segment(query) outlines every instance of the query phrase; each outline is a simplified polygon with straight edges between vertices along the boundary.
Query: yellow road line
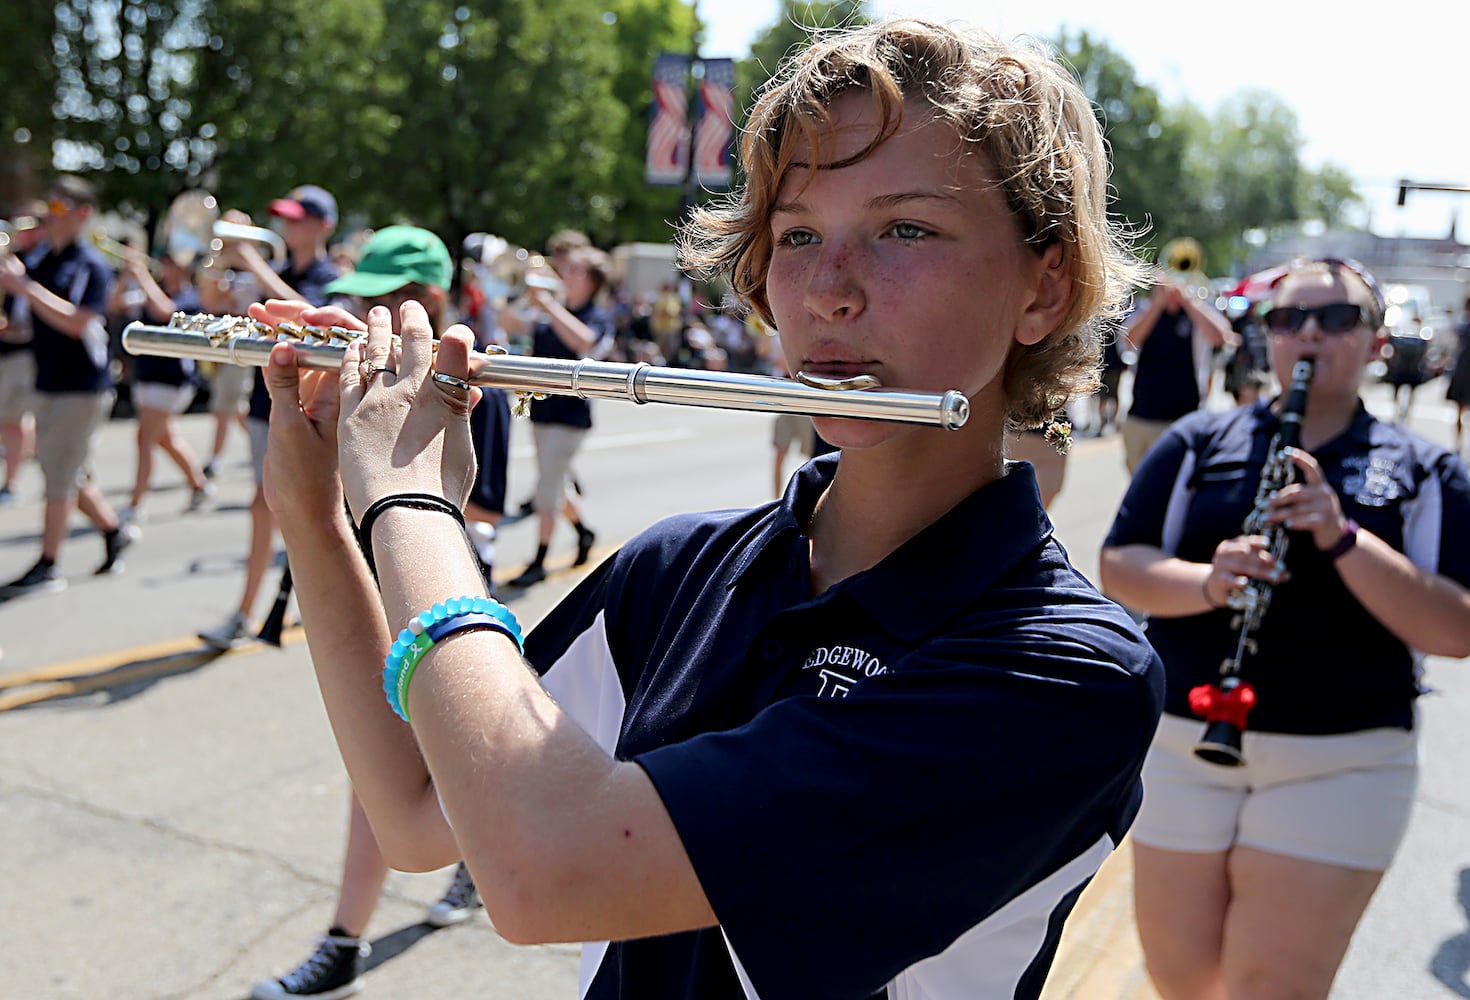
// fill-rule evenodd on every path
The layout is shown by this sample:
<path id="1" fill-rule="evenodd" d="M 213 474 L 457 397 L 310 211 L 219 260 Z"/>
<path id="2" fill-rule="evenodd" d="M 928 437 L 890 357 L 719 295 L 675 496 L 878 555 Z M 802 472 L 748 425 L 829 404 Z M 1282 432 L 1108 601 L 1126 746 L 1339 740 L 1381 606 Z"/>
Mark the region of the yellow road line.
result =
<path id="1" fill-rule="evenodd" d="M 178 672 L 208 660 L 231 653 L 248 655 L 270 647 L 263 643 L 251 643 L 232 650 L 218 651 L 203 645 L 197 637 L 186 637 L 120 650 L 0 676 L 0 711 Z M 301 639 L 303 632 L 299 626 L 282 630 L 282 647 Z"/>

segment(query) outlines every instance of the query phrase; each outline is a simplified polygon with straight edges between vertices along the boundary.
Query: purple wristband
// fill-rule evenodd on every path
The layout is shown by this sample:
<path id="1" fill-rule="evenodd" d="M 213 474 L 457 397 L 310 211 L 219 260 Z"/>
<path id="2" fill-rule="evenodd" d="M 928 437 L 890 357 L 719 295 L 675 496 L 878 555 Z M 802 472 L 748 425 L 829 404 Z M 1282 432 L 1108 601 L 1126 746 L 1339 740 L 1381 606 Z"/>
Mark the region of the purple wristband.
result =
<path id="1" fill-rule="evenodd" d="M 1323 550 L 1323 554 L 1327 557 L 1330 562 L 1335 562 L 1356 545 L 1359 526 L 1353 519 L 1349 518 L 1345 521 L 1343 534 L 1330 548 Z"/>

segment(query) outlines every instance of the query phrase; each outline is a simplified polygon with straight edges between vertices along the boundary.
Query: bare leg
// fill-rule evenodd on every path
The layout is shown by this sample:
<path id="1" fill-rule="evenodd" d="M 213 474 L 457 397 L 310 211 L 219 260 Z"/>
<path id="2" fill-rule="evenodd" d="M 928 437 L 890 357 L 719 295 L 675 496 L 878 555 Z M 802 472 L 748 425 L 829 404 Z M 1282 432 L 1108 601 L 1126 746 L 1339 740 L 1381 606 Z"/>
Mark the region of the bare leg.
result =
<path id="1" fill-rule="evenodd" d="M 777 446 L 774 451 L 774 463 L 773 492 L 776 497 L 781 497 L 784 493 L 785 488 L 784 465 L 788 449 Z"/>
<path id="2" fill-rule="evenodd" d="M 1232 895 L 1224 938 L 1224 971 L 1230 997 L 1247 1000 L 1325 1000 L 1357 924 L 1383 875 L 1381 871 L 1353 869 L 1299 859 L 1239 846 L 1230 853 L 1229 868 Z"/>
<path id="3" fill-rule="evenodd" d="M 60 499 L 46 499 L 44 506 L 42 546 L 41 557 L 54 562 L 58 559 L 60 550 L 66 535 L 69 516 L 75 500 L 71 497 Z"/>
<path id="4" fill-rule="evenodd" d="M 146 407 L 139 407 L 137 415 L 137 454 L 135 482 L 129 503 L 135 512 L 139 510 L 150 488 L 153 465 L 153 452 L 163 432 L 163 422 L 167 415 L 164 411 Z"/>
<path id="5" fill-rule="evenodd" d="M 6 488 L 13 488 L 19 472 L 25 461 L 33 455 L 34 447 L 34 428 L 30 416 L 25 416 L 19 422 L 0 425 L 0 445 L 5 451 L 5 474 L 3 484 Z"/>
<path id="6" fill-rule="evenodd" d="M 266 504 L 262 490 L 258 486 L 250 506 L 251 528 L 245 580 L 239 611 L 245 618 L 250 616 L 271 561 L 275 528 L 274 518 Z"/>
<path id="7" fill-rule="evenodd" d="M 169 456 L 193 489 L 205 489 L 207 481 L 190 445 L 178 432 L 177 423 L 172 414 L 167 414 L 163 422 L 159 444 Z"/>
<path id="8" fill-rule="evenodd" d="M 352 792 L 346 848 L 337 904 L 333 919 L 333 927 L 339 928 L 352 937 L 361 937 L 366 930 L 378 903 L 389 868 L 358 798 Z"/>
<path id="9" fill-rule="evenodd" d="M 117 529 L 120 525 L 116 512 L 98 488 L 89 481 L 78 488 L 76 495 L 77 506 L 99 531 L 111 531 Z"/>
<path id="10" fill-rule="evenodd" d="M 1198 853 L 1173 851 L 1133 844 L 1135 916 L 1148 972 L 1162 1000 L 1226 1000 L 1223 966 L 1224 930 L 1231 902 L 1227 852 Z"/>

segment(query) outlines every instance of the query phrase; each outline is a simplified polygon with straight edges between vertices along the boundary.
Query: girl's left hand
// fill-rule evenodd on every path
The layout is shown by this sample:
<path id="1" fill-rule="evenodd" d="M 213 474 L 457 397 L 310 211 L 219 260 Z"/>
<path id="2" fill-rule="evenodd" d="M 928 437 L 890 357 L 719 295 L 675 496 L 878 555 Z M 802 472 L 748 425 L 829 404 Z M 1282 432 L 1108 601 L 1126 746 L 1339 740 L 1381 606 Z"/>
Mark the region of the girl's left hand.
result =
<path id="1" fill-rule="evenodd" d="M 1299 448 L 1291 448 L 1287 455 L 1303 476 L 1302 481 L 1283 487 L 1270 502 L 1268 518 L 1272 523 L 1281 523 L 1289 530 L 1310 532 L 1317 549 L 1324 550 L 1330 548 L 1341 538 L 1346 528 L 1346 519 L 1336 492 L 1327 484 L 1320 465 L 1310 454 Z"/>
<path id="2" fill-rule="evenodd" d="M 409 492 L 435 494 L 462 508 L 470 493 L 476 466 L 467 416 L 480 391 L 465 392 L 432 379 L 436 371 L 466 381 L 474 334 L 462 324 L 445 331 L 436 352 L 428 314 L 417 301 L 407 301 L 400 309 L 401 349 L 394 347 L 392 314 L 382 305 L 369 311 L 367 338 L 349 345 L 340 376 L 341 414 L 338 434 L 342 484 L 355 520 L 373 503 L 386 495 Z"/>

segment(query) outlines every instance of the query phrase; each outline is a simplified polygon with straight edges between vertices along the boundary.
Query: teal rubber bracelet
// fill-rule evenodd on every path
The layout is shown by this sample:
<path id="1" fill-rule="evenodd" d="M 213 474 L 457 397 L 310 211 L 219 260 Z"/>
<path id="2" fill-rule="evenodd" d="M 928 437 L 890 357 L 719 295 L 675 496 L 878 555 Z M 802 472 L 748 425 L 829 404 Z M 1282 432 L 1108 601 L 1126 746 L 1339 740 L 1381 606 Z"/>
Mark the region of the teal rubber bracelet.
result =
<path id="1" fill-rule="evenodd" d="M 436 641 L 465 628 L 488 627 L 501 632 L 513 640 L 520 651 L 524 651 L 522 629 L 511 610 L 494 599 L 478 596 L 464 596 L 441 602 L 411 618 L 407 627 L 400 631 L 384 660 L 383 684 L 385 696 L 391 709 L 406 722 L 410 721 L 407 709 L 408 686 L 419 662 Z"/>

